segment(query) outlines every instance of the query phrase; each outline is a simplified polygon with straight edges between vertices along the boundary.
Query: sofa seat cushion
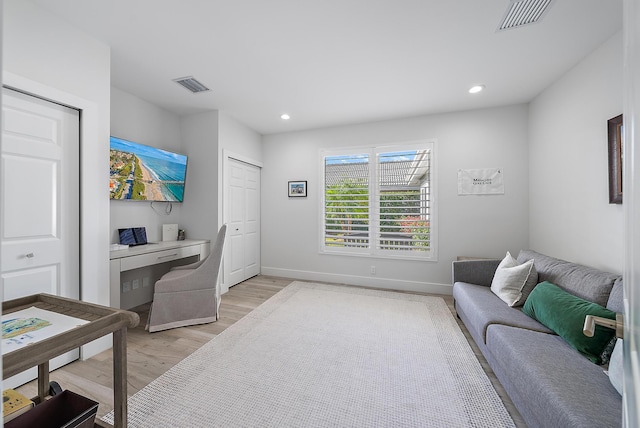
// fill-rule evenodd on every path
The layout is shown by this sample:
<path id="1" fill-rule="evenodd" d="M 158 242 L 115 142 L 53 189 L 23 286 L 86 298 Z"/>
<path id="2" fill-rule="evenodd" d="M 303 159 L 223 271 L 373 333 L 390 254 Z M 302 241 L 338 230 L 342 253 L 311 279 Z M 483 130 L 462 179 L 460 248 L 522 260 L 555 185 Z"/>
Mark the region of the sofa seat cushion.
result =
<path id="1" fill-rule="evenodd" d="M 609 297 L 615 281 L 619 279 L 620 275 L 606 272 L 585 266 L 544 255 L 531 250 L 522 250 L 516 259 L 520 263 L 533 259 L 538 275 L 538 282 L 548 281 L 559 286 L 561 288 L 574 295 L 606 307 L 608 302 Z"/>
<path id="2" fill-rule="evenodd" d="M 470 323 L 465 323 L 475 340 L 481 340 L 486 344 L 486 328 L 491 324 L 499 324 L 519 327 L 525 329 L 537 331 L 549 334 L 553 332 L 545 326 L 523 313 L 520 308 L 514 308 L 510 307 L 496 296 L 489 287 L 462 282 L 456 282 L 453 288 L 453 295 L 457 311 L 464 313 Z"/>
<path id="3" fill-rule="evenodd" d="M 500 379 L 512 398 L 516 397 L 527 402 L 513 402 L 518 409 L 536 420 L 537 424 L 529 423 L 530 427 L 621 427 L 622 404 L 621 398 L 600 366 L 592 363 L 566 344 L 561 337 L 507 326 L 494 324 L 488 327 L 486 338 L 487 348 L 493 365 L 499 365 L 493 370 L 504 375 Z"/>

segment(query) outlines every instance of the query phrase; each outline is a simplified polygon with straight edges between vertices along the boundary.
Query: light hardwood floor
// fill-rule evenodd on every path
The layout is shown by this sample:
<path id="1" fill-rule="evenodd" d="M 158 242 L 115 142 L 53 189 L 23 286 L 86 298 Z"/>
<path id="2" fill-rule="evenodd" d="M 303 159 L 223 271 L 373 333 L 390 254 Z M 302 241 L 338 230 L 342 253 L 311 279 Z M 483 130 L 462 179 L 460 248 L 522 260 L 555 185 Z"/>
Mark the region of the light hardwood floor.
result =
<path id="1" fill-rule="evenodd" d="M 197 349 L 240 319 L 293 281 L 289 279 L 265 276 L 257 276 L 233 287 L 223 296 L 220 311 L 220 319 L 215 323 L 169 330 L 150 334 L 144 329 L 150 305 L 143 305 L 134 309 L 140 316 L 140 325 L 128 331 L 128 394 L 132 395 Z M 98 414 L 98 419 L 113 409 L 112 380 L 112 352 L 108 350 L 85 361 L 77 361 L 67 365 L 51 373 L 51 380 L 59 383 L 63 389 L 68 389 L 88 397 L 100 403 Z M 515 422 L 518 428 L 527 427 L 460 320 L 456 317 L 460 327 Z M 37 396 L 37 383 L 33 381 L 19 388 L 19 391 L 28 396 Z M 439 296 L 444 298 L 455 317 L 452 296 Z"/>

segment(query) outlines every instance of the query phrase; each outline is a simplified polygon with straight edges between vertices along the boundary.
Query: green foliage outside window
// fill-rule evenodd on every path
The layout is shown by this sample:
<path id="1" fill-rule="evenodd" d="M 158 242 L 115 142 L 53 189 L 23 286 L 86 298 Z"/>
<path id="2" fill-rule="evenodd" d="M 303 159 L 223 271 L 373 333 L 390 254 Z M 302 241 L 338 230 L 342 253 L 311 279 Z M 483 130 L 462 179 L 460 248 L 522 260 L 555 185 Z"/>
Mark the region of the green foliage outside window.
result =
<path id="1" fill-rule="evenodd" d="M 328 245 L 340 245 L 344 242 L 343 238 L 346 233 L 353 233 L 357 232 L 368 233 L 369 227 L 369 198 L 367 185 L 364 180 L 345 179 L 338 184 L 327 187 L 325 194 L 325 219 L 326 231 L 328 235 L 332 235 L 332 237 L 327 236 L 324 242 Z"/>
<path id="2" fill-rule="evenodd" d="M 327 187 L 325 193 L 325 222 L 327 234 L 333 235 L 325 238 L 325 245 L 341 246 L 344 242 L 344 238 L 349 235 L 353 236 L 366 235 L 363 241 L 368 241 L 369 223 L 369 199 L 368 188 L 365 180 L 344 179 L 341 183 Z M 429 248 L 429 222 L 420 218 L 420 191 L 416 189 L 407 190 L 382 193 L 380 197 L 380 232 L 409 240 L 408 246 Z"/>

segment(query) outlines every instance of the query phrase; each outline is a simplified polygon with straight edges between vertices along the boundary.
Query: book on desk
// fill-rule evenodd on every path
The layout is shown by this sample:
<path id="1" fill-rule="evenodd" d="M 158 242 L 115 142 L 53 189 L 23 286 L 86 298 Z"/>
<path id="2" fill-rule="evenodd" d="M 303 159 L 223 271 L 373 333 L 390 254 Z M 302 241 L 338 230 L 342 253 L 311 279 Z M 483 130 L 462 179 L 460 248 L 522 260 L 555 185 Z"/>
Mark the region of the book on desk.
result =
<path id="1" fill-rule="evenodd" d="M 3 390 L 3 414 L 4 422 L 7 422 L 25 413 L 35 406 L 34 402 L 22 394 L 12 389 Z"/>

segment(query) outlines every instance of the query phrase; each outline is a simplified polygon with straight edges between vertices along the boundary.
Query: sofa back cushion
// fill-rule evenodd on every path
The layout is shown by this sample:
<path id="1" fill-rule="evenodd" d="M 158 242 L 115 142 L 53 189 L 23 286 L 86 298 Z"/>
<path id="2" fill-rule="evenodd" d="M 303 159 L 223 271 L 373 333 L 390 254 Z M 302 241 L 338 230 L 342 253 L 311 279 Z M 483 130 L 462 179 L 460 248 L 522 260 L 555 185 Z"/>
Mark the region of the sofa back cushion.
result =
<path id="1" fill-rule="evenodd" d="M 621 277 L 615 281 L 607 303 L 606 308 L 611 310 L 615 312 L 622 313 L 624 312 L 623 293 L 623 281 Z"/>
<path id="2" fill-rule="evenodd" d="M 517 259 L 520 264 L 533 258 L 535 267 L 538 273 L 538 282 L 548 281 L 558 286 L 564 290 L 576 296 L 606 307 L 615 281 L 621 278 L 620 275 L 613 274 L 589 267 L 544 255 L 531 250 L 522 250 L 519 254 Z"/>

